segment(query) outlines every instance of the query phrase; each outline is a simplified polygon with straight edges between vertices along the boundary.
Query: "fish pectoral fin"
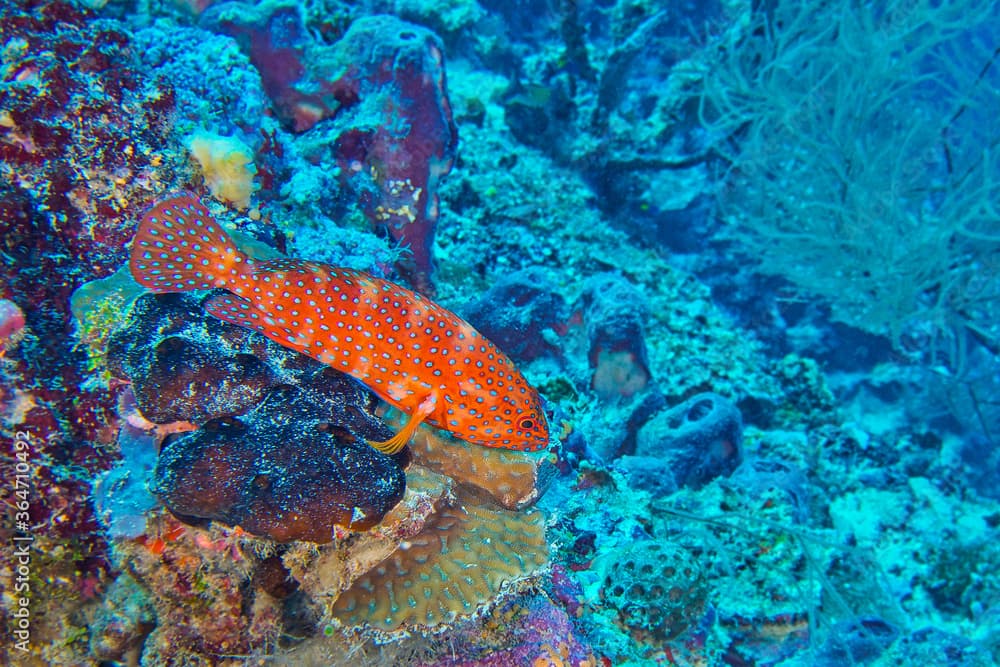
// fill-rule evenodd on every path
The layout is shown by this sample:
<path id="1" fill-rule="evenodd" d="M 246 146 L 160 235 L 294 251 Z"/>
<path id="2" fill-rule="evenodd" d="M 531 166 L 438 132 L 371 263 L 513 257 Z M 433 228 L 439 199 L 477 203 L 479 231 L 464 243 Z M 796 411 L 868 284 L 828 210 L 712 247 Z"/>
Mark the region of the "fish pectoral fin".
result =
<path id="1" fill-rule="evenodd" d="M 393 437 L 385 441 L 367 441 L 370 446 L 387 455 L 394 455 L 403 449 L 410 440 L 418 428 L 433 411 L 437 404 L 436 396 L 431 394 L 420 404 L 415 412 L 410 417 L 406 425 Z"/>

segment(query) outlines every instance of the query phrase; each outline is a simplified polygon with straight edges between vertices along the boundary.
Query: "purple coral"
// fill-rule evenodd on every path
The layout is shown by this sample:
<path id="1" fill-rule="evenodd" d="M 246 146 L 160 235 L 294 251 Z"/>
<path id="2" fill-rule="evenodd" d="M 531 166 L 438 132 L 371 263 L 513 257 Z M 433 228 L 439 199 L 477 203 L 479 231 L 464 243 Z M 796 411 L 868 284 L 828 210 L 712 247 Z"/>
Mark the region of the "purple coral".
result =
<path id="1" fill-rule="evenodd" d="M 410 251 L 395 267 L 416 290 L 434 296 L 432 247 L 438 215 L 438 184 L 451 169 L 457 146 L 457 130 L 447 96 L 442 42 L 433 32 L 388 15 L 358 18 L 332 47 L 315 42 L 306 30 L 300 8 L 288 3 L 253 9 L 234 3 L 208 10 L 201 23 L 236 37 L 247 51 L 280 118 L 295 132 L 305 132 L 324 119 L 336 119 L 337 132 L 333 144 L 342 187 L 350 192 L 374 227 Z"/>

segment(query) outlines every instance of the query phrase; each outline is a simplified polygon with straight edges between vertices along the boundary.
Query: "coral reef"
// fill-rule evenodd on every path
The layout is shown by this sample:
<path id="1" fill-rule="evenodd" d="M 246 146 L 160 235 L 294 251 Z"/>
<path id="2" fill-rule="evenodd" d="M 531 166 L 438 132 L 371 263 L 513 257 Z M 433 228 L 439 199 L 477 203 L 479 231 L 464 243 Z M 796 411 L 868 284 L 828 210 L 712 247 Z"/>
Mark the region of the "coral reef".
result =
<path id="1" fill-rule="evenodd" d="M 574 627 L 573 620 L 564 609 L 547 596 L 524 594 L 502 604 L 485 617 L 482 628 L 468 629 L 460 628 L 448 638 L 455 649 L 451 656 L 443 656 L 437 659 L 417 662 L 420 667 L 456 667 L 472 664 L 482 667 L 503 667 L 507 665 L 527 665 L 542 667 L 573 665 L 580 667 L 597 667 L 601 664 Z"/>
<path id="2" fill-rule="evenodd" d="M 306 28 L 302 8 L 294 2 L 266 2 L 256 6 L 245 3 L 227 3 L 215 6 L 200 17 L 201 25 L 211 30 L 233 36 L 258 72 L 265 91 L 279 117 L 295 132 L 305 132 L 321 120 L 332 116 L 343 102 L 344 95 L 332 85 L 335 79 L 327 79 L 325 71 L 316 71 L 317 66 L 326 65 L 322 43 L 314 43 Z"/>
<path id="3" fill-rule="evenodd" d="M 115 399 L 121 387 L 108 388 L 92 380 L 93 361 L 84 346 L 77 346 L 75 321 L 70 313 L 71 296 L 82 283 L 111 274 L 121 265 L 134 216 L 172 176 L 175 163 L 168 151 L 174 99 L 170 85 L 142 70 L 134 59 L 129 31 L 119 24 L 96 21 L 94 13 L 69 3 L 32 0 L 0 6 L 0 223 L 0 298 L 15 305 L 4 324 L 15 327 L 3 341 L 0 388 L 1 474 L 11 482 L 3 493 L 7 504 L 20 473 L 30 508 L 24 530 L 33 538 L 31 572 L 25 599 L 32 600 L 31 639 L 33 657 L 52 664 L 72 664 L 87 641 L 79 615 L 83 607 L 100 597 L 113 569 L 92 503 L 92 475 L 107 468 L 113 459 L 116 428 Z M 22 433 L 30 475 L 19 470 L 10 445 Z M 6 542 L 12 537 L 14 514 L 1 531 Z M 7 550 L 0 558 L 5 573 L 14 570 Z M 13 587 L 5 587 L 5 605 L 10 604 Z M 5 649 L 14 645 L 4 630 Z"/>
<path id="4" fill-rule="evenodd" d="M 258 157 L 264 157 L 265 135 L 283 147 L 287 141 L 280 131 L 280 125 L 269 109 L 270 101 L 264 89 L 261 73 L 252 66 L 247 56 L 233 38 L 163 17 L 155 17 L 134 27 L 132 38 L 136 59 L 155 77 L 170 82 L 177 108 L 183 112 L 172 116 L 173 135 L 177 142 L 176 155 L 186 163 L 189 157 L 180 150 L 192 135 L 203 132 L 234 138 L 252 148 Z"/>
<path id="5" fill-rule="evenodd" d="M 509 511 L 454 488 L 455 481 L 415 463 L 427 463 L 462 484 L 491 493 L 510 507 L 521 507 L 537 499 L 546 456 L 494 451 L 425 434 L 406 452 L 391 458 L 370 447 L 366 441 L 386 439 L 393 431 L 373 413 L 373 398 L 363 387 L 338 372 L 290 352 L 256 334 L 210 317 L 192 295 L 143 295 L 134 302 L 124 323 L 108 340 L 109 369 L 131 378 L 138 419 L 154 419 L 163 434 L 150 489 L 179 519 L 199 525 L 209 520 L 232 526 L 239 532 L 293 545 L 278 562 L 244 555 L 237 559 L 261 586 L 276 575 L 260 574 L 278 568 L 277 591 L 285 568 L 308 606 L 348 627 L 382 634 L 430 631 L 475 617 L 539 573 L 548 561 L 544 514 L 536 510 Z M 125 462 L 102 482 L 110 498 L 101 504 L 118 539 L 136 532 L 133 522 L 146 501 L 128 490 L 127 475 L 137 474 L 138 451 L 124 451 Z M 200 652 L 223 641 L 221 632 L 231 632 L 228 649 L 249 642 L 250 619 L 234 626 L 214 621 L 197 638 L 182 637 L 184 650 Z M 179 527 L 154 517 L 138 539 L 152 553 L 177 555 Z M 251 575 L 229 571 L 227 583 L 213 598 L 221 606 L 248 604 L 239 582 Z M 176 634 L 157 624 L 144 655 L 157 656 Z M 160 619 L 176 614 L 187 593 L 155 599 Z M 136 570 L 146 553 L 129 548 L 125 558 L 140 581 L 149 586 L 154 571 Z M 304 543 L 330 544 L 304 567 L 296 559 Z M 122 448 L 148 448 L 151 443 L 122 432 Z M 370 527 L 372 531 L 353 541 L 344 537 Z M 183 534 L 197 537 L 203 528 L 190 527 Z M 405 476 L 401 466 L 412 456 Z"/>
<path id="6" fill-rule="evenodd" d="M 678 8 L 646 0 L 532 2 L 375 0 L 147 3 L 27 0 L 0 9 L 0 441 L 0 473 L 12 481 L 0 493 L 9 514 L 0 538 L 28 550 L 0 550 L 0 603 L 17 621 L 0 627 L 4 664 L 495 666 L 944 664 L 977 667 L 1000 661 L 1000 588 L 990 567 L 1000 559 L 996 388 L 996 196 L 993 110 L 1000 55 L 987 37 L 1000 32 L 996 3 L 702 3 Z M 215 295 L 143 296 L 122 265 L 142 211 L 165 191 L 198 197 L 250 257 L 312 259 L 410 283 L 487 333 L 539 390 L 552 438 L 544 454 L 479 448 L 422 426 L 402 453 L 384 457 L 365 442 L 389 439 L 401 420 L 355 381 L 202 310 Z"/>
<path id="7" fill-rule="evenodd" d="M 35 406 L 26 422 L 41 439 L 63 438 L 76 443 L 92 443 L 110 419 L 112 400 L 87 388 L 87 357 L 74 347 L 72 318 L 68 317 L 70 294 L 83 282 L 112 273 L 121 263 L 135 212 L 146 204 L 172 172 L 165 154 L 174 102 L 171 86 L 143 74 L 133 60 L 128 32 L 95 22 L 91 13 L 62 2 L 32 2 L 0 8 L 0 24 L 5 40 L 0 71 L 0 172 L 3 176 L 0 199 L 3 252 L 10 259 L 0 272 L 0 290 L 25 313 L 25 337 L 3 371 L 12 386 L 31 396 Z"/>
<path id="8" fill-rule="evenodd" d="M 96 611 L 92 623 L 92 632 L 90 636 L 90 652 L 97 660 L 126 661 L 137 662 L 142 652 L 142 644 L 156 623 L 156 612 L 148 593 L 133 577 L 127 574 L 122 574 L 109 586 L 103 605 Z"/>
<path id="9" fill-rule="evenodd" d="M 147 531 L 148 538 L 119 544 L 119 559 L 132 577 L 148 591 L 155 592 L 150 600 L 155 610 L 156 626 L 148 629 L 142 649 L 142 661 L 154 664 L 167 664 L 176 660 L 205 660 L 200 656 L 250 654 L 254 645 L 274 640 L 278 614 L 271 609 L 278 603 L 247 586 L 248 575 L 257 559 L 244 556 L 238 534 L 217 529 L 207 530 L 185 526 L 165 513 L 151 515 Z"/>

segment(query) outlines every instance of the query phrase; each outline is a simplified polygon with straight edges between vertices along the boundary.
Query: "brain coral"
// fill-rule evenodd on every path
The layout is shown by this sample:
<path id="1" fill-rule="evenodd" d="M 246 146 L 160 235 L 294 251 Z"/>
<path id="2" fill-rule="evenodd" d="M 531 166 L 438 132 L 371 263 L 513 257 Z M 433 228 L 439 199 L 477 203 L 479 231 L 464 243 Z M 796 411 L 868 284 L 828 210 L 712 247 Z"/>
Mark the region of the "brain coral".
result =
<path id="1" fill-rule="evenodd" d="M 428 519 L 422 531 L 403 543 L 390 556 L 357 579 L 333 604 L 332 615 L 348 627 L 370 629 L 385 633 L 414 629 L 432 630 L 472 616 L 497 599 L 508 587 L 541 571 L 548 559 L 548 548 L 545 538 L 545 517 L 540 511 L 532 509 L 513 512 L 465 502 L 457 502 L 443 508 Z"/>
<path id="2" fill-rule="evenodd" d="M 707 586 L 699 566 L 690 553 L 681 547 L 651 540 L 645 540 L 631 545 L 608 558 L 602 591 L 604 602 L 617 609 L 621 622 L 641 636 L 650 636 L 657 639 L 671 639 L 681 634 L 697 621 L 704 612 L 707 592 Z"/>

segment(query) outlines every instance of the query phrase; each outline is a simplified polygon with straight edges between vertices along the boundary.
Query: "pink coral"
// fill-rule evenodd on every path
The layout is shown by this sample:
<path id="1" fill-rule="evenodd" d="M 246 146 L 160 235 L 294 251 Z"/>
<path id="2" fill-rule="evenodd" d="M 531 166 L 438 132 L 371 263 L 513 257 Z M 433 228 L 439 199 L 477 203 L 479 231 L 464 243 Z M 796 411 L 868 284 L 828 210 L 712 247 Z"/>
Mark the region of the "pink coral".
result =
<path id="1" fill-rule="evenodd" d="M 25 320 L 23 311 L 12 301 L 5 299 L 0 301 L 0 357 L 2 357 L 7 350 L 16 345 L 17 341 L 22 337 L 25 326 Z"/>

